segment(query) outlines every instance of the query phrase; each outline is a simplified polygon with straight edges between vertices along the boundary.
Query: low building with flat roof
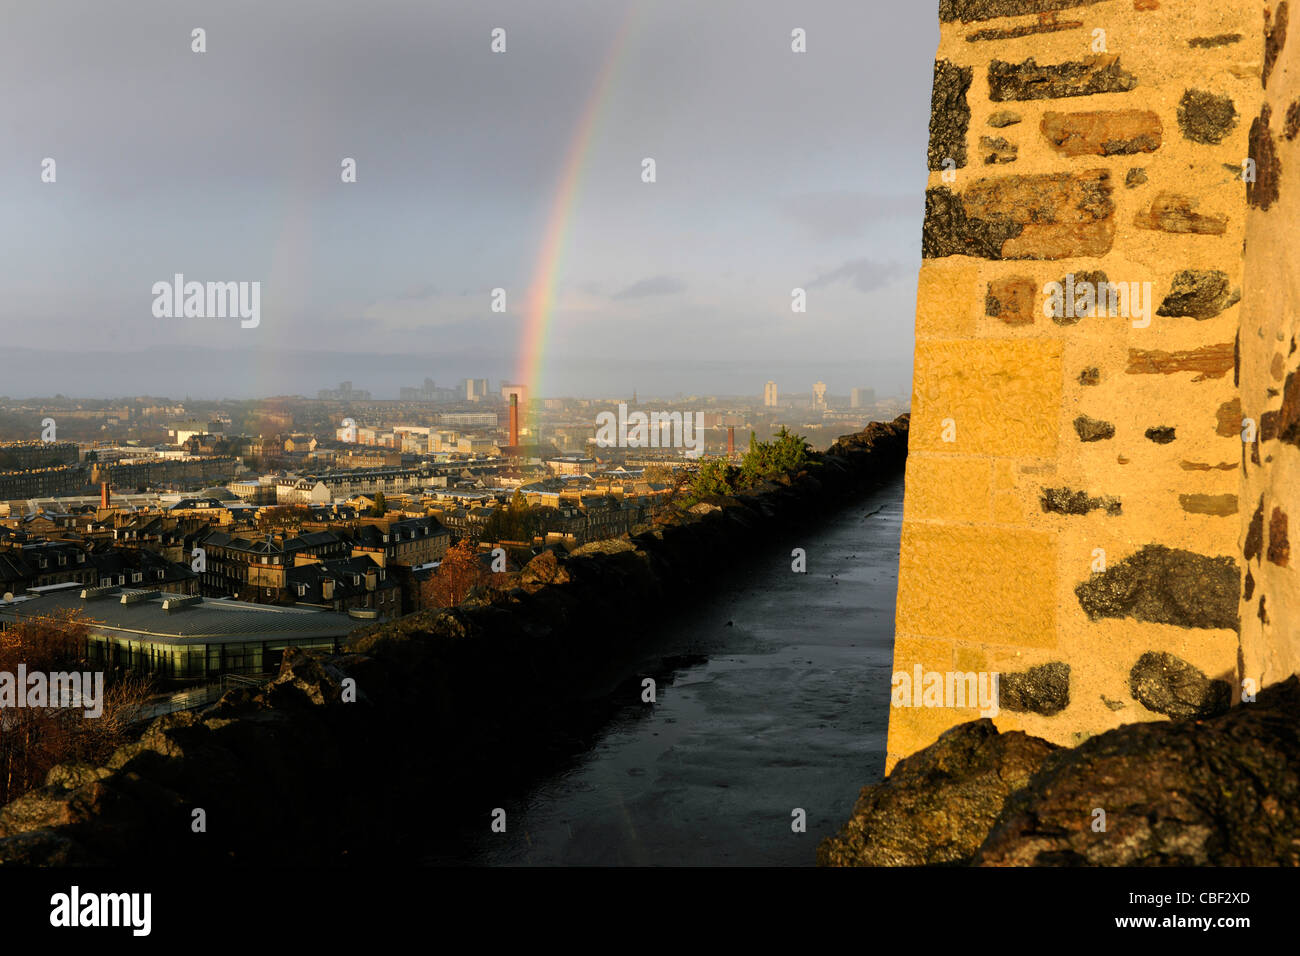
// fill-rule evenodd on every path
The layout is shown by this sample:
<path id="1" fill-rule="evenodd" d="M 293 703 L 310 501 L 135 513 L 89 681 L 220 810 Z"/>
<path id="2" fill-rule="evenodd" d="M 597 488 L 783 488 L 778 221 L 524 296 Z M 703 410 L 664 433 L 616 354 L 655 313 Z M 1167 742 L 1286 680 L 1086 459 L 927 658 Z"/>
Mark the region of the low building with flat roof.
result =
<path id="1" fill-rule="evenodd" d="M 359 615 L 295 607 L 281 607 L 123 587 L 84 588 L 72 583 L 34 589 L 0 604 L 0 631 L 24 620 L 79 610 L 89 625 L 87 656 L 92 667 L 125 667 L 160 679 L 210 681 L 224 674 L 257 674 L 277 671 L 287 647 L 316 648 L 337 653 L 352 630 L 380 619 L 370 610 L 363 620 Z"/>

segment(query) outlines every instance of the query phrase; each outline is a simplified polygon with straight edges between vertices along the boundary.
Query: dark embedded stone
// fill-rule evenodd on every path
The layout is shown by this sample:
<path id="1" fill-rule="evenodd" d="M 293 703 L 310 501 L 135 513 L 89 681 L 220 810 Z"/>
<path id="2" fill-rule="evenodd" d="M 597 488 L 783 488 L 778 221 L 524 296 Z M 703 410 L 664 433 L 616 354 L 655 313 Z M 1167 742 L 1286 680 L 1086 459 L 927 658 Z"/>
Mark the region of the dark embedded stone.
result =
<path id="1" fill-rule="evenodd" d="M 1099 93 L 1131 91 L 1139 84 L 1137 78 L 1123 69 L 1117 55 L 1100 55 L 1084 60 L 1044 66 L 1038 66 L 1032 57 L 1019 64 L 995 60 L 991 61 L 988 70 L 989 97 L 992 102 L 1020 101 L 1094 95 Z"/>
<path id="2" fill-rule="evenodd" d="M 1092 270 L 1073 274 L 1073 282 L 1068 275 L 1058 280 L 1061 287 L 1064 301 L 1068 302 L 1070 289 L 1074 290 L 1074 299 L 1073 316 L 1063 311 L 1061 315 L 1054 314 L 1050 317 L 1059 326 L 1068 326 L 1078 323 L 1082 317 L 1095 315 L 1102 304 L 1103 291 L 1110 281 L 1104 271 Z M 1080 287 L 1083 283 L 1092 285 L 1094 305 L 1081 308 Z"/>
<path id="3" fill-rule="evenodd" d="M 1253 182 L 1247 180 L 1246 191 L 1248 204 L 1266 211 L 1279 197 L 1280 164 L 1270 129 L 1271 111 L 1270 105 L 1266 103 L 1261 106 L 1261 113 L 1252 123 L 1249 134 L 1249 156 L 1255 163 L 1255 177 Z"/>
<path id="4" fill-rule="evenodd" d="M 1221 404 L 1216 410 L 1216 434 L 1225 437 L 1233 437 L 1239 434 L 1242 424 L 1240 397 Z"/>
<path id="5" fill-rule="evenodd" d="M 1099 384 L 1100 378 L 1099 368 L 1095 367 L 1090 367 L 1082 370 L 1079 376 L 1079 384 L 1087 386 L 1091 386 Z"/>
<path id="6" fill-rule="evenodd" d="M 1253 515 L 1249 525 L 1243 549 L 1243 556 L 1246 561 L 1257 560 L 1263 552 L 1263 540 L 1264 502 L 1262 494 L 1257 508 Z"/>
<path id="7" fill-rule="evenodd" d="M 1203 49 L 1224 46 L 1239 42 L 1244 38 L 1241 34 L 1220 34 L 1215 36 L 1191 38 L 1188 42 L 1190 47 Z"/>
<path id="8" fill-rule="evenodd" d="M 1017 161 L 1018 146 L 1010 143 L 1003 137 L 996 137 L 980 136 L 980 151 L 984 165 L 1007 164 Z"/>
<path id="9" fill-rule="evenodd" d="M 1124 701 L 1116 700 L 1111 700 L 1104 695 L 1100 695 L 1100 697 L 1103 702 L 1110 710 L 1115 711 L 1123 709 L 1126 705 Z"/>
<path id="10" fill-rule="evenodd" d="M 959 195 L 943 186 L 927 190 L 926 217 L 923 227 L 922 250 L 924 257 L 967 255 L 993 259 L 1053 259 L 1102 256 L 1111 249 L 1115 232 L 1114 205 L 1108 170 L 1092 169 L 1079 172 L 981 178 Z"/>
<path id="11" fill-rule="evenodd" d="M 1243 599 L 1248 602 L 1253 596 L 1255 585 L 1254 578 L 1248 566 L 1244 577 Z"/>
<path id="12" fill-rule="evenodd" d="M 1065 156 L 1094 155 L 1105 156 L 1155 152 L 1162 144 L 1163 130 L 1158 113 L 1144 110 L 1100 110 L 1094 111 L 1064 113 L 1048 111 L 1044 114 L 1040 123 L 1040 130 L 1053 148 Z"/>
<path id="13" fill-rule="evenodd" d="M 944 159 L 951 159 L 958 169 L 966 166 L 966 139 L 970 118 L 966 95 L 972 81 L 973 72 L 971 68 L 957 66 L 946 60 L 939 60 L 935 62 L 930 117 L 930 135 L 928 151 L 929 170 L 945 170 Z"/>
<path id="14" fill-rule="evenodd" d="M 1258 438 L 1259 442 L 1270 441 L 1278 437 L 1279 427 L 1279 411 L 1268 411 L 1261 414 L 1260 418 Z"/>
<path id="15" fill-rule="evenodd" d="M 1265 88 L 1273 68 L 1286 40 L 1289 6 L 1287 0 L 1281 0 L 1275 15 L 1270 18 L 1267 9 L 1265 13 L 1265 54 L 1261 78 L 1262 84 Z"/>
<path id="16" fill-rule="evenodd" d="M 1082 20 L 1041 20 L 1036 22 L 1007 27 L 991 28 L 980 30 L 966 36 L 967 42 L 974 42 L 1012 39 L 1037 34 L 1051 33 L 1080 28 L 1084 25 Z"/>
<path id="17" fill-rule="evenodd" d="M 1020 673 L 1000 674 L 999 683 L 998 703 L 1000 708 L 1016 712 L 1030 712 L 1052 717 L 1066 708 L 1070 700 L 1070 666 L 1062 662 L 1051 662 Z"/>
<path id="18" fill-rule="evenodd" d="M 1241 300 L 1241 289 L 1232 289 L 1226 272 L 1218 270 L 1184 270 L 1177 273 L 1174 277 L 1170 291 L 1157 310 L 1157 315 L 1169 317 L 1191 317 L 1201 320 L 1216 316 Z"/>
<path id="19" fill-rule="evenodd" d="M 1040 506 L 1045 513 L 1056 513 L 1070 515 L 1085 515 L 1094 510 L 1104 510 L 1108 516 L 1117 516 L 1122 514 L 1122 505 L 1119 499 L 1110 496 L 1097 498 L 1088 496 L 1085 492 L 1072 490 L 1067 488 L 1048 489 L 1044 488 L 1040 497 Z"/>
<path id="20" fill-rule="evenodd" d="M 1188 513 L 1222 516 L 1237 514 L 1239 510 L 1238 499 L 1235 494 L 1210 495 L 1206 494 L 1180 494 L 1178 498 L 1181 508 Z"/>
<path id="21" fill-rule="evenodd" d="M 1288 141 L 1293 140 L 1300 132 L 1300 98 L 1290 104 L 1287 110 L 1284 123 L 1283 134 Z"/>
<path id="22" fill-rule="evenodd" d="M 1148 177 L 1144 168 L 1135 168 L 1128 169 L 1125 180 L 1125 184 L 1127 188 L 1134 188 L 1139 185 L 1144 184 L 1148 181 Z"/>
<path id="23" fill-rule="evenodd" d="M 1300 447 L 1300 375 L 1295 370 L 1287 374 L 1282 393 L 1282 403 L 1277 412 L 1277 436 L 1281 441 Z"/>
<path id="24" fill-rule="evenodd" d="M 926 190 L 926 212 L 923 228 L 923 257 L 934 258 L 955 255 L 966 255 L 994 259 L 1001 258 L 1002 244 L 1008 239 L 1020 234 L 1024 225 L 1006 220 L 985 220 L 969 217 L 966 213 L 961 197 L 944 186 Z"/>
<path id="25" fill-rule="evenodd" d="M 959 21 L 966 23 L 1020 15 L 1043 13 L 1094 4 L 1102 0 L 939 0 L 939 20 L 944 23 Z"/>
<path id="26" fill-rule="evenodd" d="M 1145 437 L 1152 442 L 1159 444 L 1167 444 L 1173 442 L 1176 436 L 1174 427 L 1163 426 L 1148 428 L 1145 433 Z"/>
<path id="27" fill-rule="evenodd" d="M 1020 123 L 1022 119 L 1021 115 L 1011 110 L 1001 110 L 991 115 L 987 121 L 988 125 L 997 128 L 1004 128 L 1008 126 Z"/>
<path id="28" fill-rule="evenodd" d="M 1228 220 L 1226 216 L 1201 214 L 1195 211 L 1200 202 L 1198 198 L 1162 190 L 1156 196 L 1147 210 L 1140 211 L 1133 221 L 1140 228 L 1176 233 L 1187 233 L 1213 235 L 1224 235 Z"/>
<path id="29" fill-rule="evenodd" d="M 838 836 L 822 841 L 816 857 L 820 866 L 934 865 L 964 863 L 977 851 L 1010 793 L 1026 784 L 1048 755 L 1059 748 L 1049 742 L 1017 732 L 999 733 L 991 720 L 983 719 L 956 726 L 942 734 L 933 744 L 899 762 L 885 781 L 862 788 L 849 820 Z"/>
<path id="30" fill-rule="evenodd" d="M 1073 425 L 1081 441 L 1088 442 L 1107 440 L 1114 437 L 1116 427 L 1111 423 L 1081 415 L 1074 420 Z"/>
<path id="31" fill-rule="evenodd" d="M 1212 680 L 1198 669 L 1174 655 L 1163 652 L 1147 652 L 1141 656 L 1130 672 L 1129 685 L 1132 696 L 1150 710 L 1178 719 L 1193 717 L 1200 718 L 1215 716 L 1226 712 L 1230 707 L 1231 685 L 1225 680 Z"/>
<path id="32" fill-rule="evenodd" d="M 1267 558 L 1273 564 L 1284 567 L 1288 565 L 1289 559 L 1288 516 L 1278 508 L 1274 507 L 1270 516 Z"/>
<path id="33" fill-rule="evenodd" d="M 1238 123 L 1238 114 L 1230 97 L 1217 95 L 1201 90 L 1189 89 L 1184 92 L 1177 109 L 1177 120 L 1184 137 L 1195 142 L 1207 144 L 1218 144 Z"/>
<path id="34" fill-rule="evenodd" d="M 1126 372 L 1130 374 L 1172 374 L 1178 372 L 1194 371 L 1198 373 L 1193 382 L 1222 377 L 1233 368 L 1233 343 L 1221 343 L 1192 349 L 1170 352 L 1159 350 L 1141 350 L 1130 348 Z"/>
<path id="35" fill-rule="evenodd" d="M 985 305 L 985 312 L 987 316 L 1000 319 L 1010 325 L 1032 324 L 1037 300 L 1037 290 L 1035 284 L 1028 278 L 1021 276 L 1009 276 L 990 282 L 987 289 Z"/>
<path id="36" fill-rule="evenodd" d="M 1169 624 L 1190 628 L 1238 628 L 1238 590 L 1240 575 L 1236 562 L 1230 557 L 1213 557 L 1160 545 L 1148 545 L 1129 557 L 1076 586 L 1075 593 L 1083 610 L 1093 619 L 1126 617 L 1141 621 Z"/>

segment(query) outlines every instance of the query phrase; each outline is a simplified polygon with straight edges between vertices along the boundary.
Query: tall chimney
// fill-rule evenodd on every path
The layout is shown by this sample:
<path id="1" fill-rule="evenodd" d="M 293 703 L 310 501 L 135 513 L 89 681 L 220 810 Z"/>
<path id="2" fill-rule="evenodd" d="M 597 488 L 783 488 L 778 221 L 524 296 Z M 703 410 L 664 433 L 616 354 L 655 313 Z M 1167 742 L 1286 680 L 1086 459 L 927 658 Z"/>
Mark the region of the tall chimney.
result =
<path id="1" fill-rule="evenodd" d="M 513 392 L 510 394 L 509 421 L 510 442 L 511 446 L 518 446 L 519 442 L 518 425 L 518 394 Z"/>
<path id="2" fill-rule="evenodd" d="M 101 482 L 101 496 L 100 507 L 103 511 L 110 507 L 110 490 L 108 482 Z"/>
<path id="3" fill-rule="evenodd" d="M 727 448 L 727 452 L 729 459 L 735 456 L 735 431 L 734 426 L 728 426 L 727 439 L 728 443 Z"/>

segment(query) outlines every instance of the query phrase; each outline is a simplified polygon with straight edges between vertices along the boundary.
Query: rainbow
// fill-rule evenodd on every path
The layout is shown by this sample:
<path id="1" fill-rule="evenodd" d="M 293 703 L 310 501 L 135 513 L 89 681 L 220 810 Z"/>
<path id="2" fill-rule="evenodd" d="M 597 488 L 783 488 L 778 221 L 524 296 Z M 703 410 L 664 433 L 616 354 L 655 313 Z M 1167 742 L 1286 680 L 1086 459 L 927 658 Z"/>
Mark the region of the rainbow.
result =
<path id="1" fill-rule="evenodd" d="M 584 169 L 589 155 L 595 130 L 609 98 L 634 18 L 635 4 L 628 3 L 622 22 L 610 46 L 569 144 L 543 234 L 543 238 L 525 301 L 523 336 L 514 381 L 527 387 L 526 397 L 538 397 L 542 386 L 547 337 L 554 315 L 556 288 L 562 271 L 563 255 Z M 522 409 L 532 436 L 537 436 L 535 415 Z"/>

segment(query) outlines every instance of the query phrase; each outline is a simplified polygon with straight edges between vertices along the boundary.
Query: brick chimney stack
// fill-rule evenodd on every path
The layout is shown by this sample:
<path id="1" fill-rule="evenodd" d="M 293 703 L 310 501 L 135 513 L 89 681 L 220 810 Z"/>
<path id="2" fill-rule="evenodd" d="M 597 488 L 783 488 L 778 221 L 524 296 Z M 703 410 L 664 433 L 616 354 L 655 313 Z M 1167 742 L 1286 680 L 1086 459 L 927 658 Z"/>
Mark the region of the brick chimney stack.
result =
<path id="1" fill-rule="evenodd" d="M 510 396 L 509 417 L 510 446 L 518 446 L 519 442 L 518 399 L 518 395 L 512 392 Z"/>
<path id="2" fill-rule="evenodd" d="M 733 458 L 735 455 L 735 430 L 734 426 L 728 426 L 727 437 L 727 453 L 729 458 Z"/>
<path id="3" fill-rule="evenodd" d="M 100 507 L 103 511 L 110 507 L 110 490 L 108 482 L 101 482 L 101 496 Z"/>

